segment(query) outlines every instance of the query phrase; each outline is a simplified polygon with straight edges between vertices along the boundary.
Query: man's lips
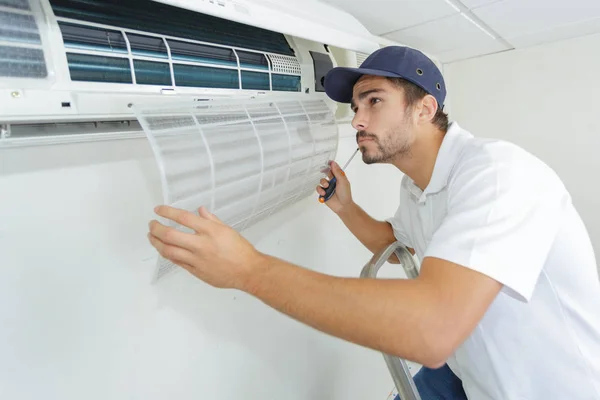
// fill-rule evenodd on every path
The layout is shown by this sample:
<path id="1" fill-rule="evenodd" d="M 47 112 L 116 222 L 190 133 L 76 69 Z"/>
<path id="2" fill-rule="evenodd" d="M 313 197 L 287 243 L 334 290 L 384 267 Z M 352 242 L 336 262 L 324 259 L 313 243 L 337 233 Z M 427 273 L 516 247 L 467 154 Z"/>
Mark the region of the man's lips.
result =
<path id="1" fill-rule="evenodd" d="M 359 144 L 363 142 L 369 141 L 373 141 L 373 139 L 371 138 L 359 138 L 358 142 Z"/>

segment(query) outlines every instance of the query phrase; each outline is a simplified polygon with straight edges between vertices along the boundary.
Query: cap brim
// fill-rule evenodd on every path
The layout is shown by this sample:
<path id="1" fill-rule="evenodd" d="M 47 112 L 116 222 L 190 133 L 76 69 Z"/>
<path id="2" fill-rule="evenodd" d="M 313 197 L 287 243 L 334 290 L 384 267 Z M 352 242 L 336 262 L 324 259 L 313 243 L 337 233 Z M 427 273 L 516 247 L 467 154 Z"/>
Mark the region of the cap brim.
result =
<path id="1" fill-rule="evenodd" d="M 354 85 L 362 75 L 371 75 L 389 77 L 402 77 L 396 73 L 373 69 L 361 68 L 337 67 L 330 70 L 326 75 L 324 79 L 324 85 L 326 94 L 333 100 L 342 103 L 350 103 L 352 99 L 353 89 Z"/>

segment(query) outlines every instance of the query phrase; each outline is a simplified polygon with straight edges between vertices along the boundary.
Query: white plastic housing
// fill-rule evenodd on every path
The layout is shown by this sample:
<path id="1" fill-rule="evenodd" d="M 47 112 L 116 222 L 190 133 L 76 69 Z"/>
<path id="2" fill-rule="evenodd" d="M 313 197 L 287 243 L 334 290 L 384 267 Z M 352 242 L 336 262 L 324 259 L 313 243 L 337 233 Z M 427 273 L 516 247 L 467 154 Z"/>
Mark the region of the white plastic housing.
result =
<path id="1" fill-rule="evenodd" d="M 223 18 L 293 36 L 350 50 L 371 53 L 379 47 L 376 39 L 359 20 L 347 12 L 317 0 L 211 0 L 154 0 L 167 4 Z"/>

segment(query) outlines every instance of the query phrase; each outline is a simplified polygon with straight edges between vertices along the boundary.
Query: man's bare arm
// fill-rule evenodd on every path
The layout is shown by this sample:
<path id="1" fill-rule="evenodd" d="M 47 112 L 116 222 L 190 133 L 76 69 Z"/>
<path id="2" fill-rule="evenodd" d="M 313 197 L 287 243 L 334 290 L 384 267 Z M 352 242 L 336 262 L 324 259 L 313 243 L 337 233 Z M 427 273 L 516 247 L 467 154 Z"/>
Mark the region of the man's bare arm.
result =
<path id="1" fill-rule="evenodd" d="M 376 253 L 396 241 L 392 227 L 387 221 L 378 221 L 367 214 L 361 207 L 353 203 L 339 212 L 338 215 L 346 226 L 360 242 L 372 252 Z M 394 255 L 390 258 L 389 262 L 394 263 L 398 263 L 398 258 Z M 409 248 L 409 250 L 414 256 L 414 249 Z"/>
<path id="2" fill-rule="evenodd" d="M 353 201 L 351 193 L 350 183 L 348 179 L 337 163 L 333 162 L 331 165 L 331 170 L 329 174 L 329 179 L 335 176 L 337 183 L 336 190 L 332 197 L 325 203 L 329 208 L 341 218 L 343 222 L 357 239 L 374 254 L 380 251 L 392 243 L 396 241 L 393 230 L 390 224 L 384 221 L 378 221 L 369 216 L 364 210 Z M 320 196 L 325 196 L 325 190 L 329 185 L 328 179 L 322 179 L 319 186 L 315 189 Z M 396 256 L 392 255 L 389 261 L 393 263 L 399 262 Z M 408 249 L 413 255 L 415 250 Z"/>
<path id="3" fill-rule="evenodd" d="M 472 332 L 501 288 L 501 284 L 486 275 L 444 260 L 429 258 L 424 259 L 421 275 L 415 279 L 369 279 L 333 277 L 299 267 L 275 258 L 267 257 L 247 284 L 242 288 L 272 307 L 298 320 L 319 330 L 348 341 L 422 364 L 431 368 L 437 368 L 443 365 L 456 349 Z"/>
<path id="4" fill-rule="evenodd" d="M 427 257 L 423 260 L 419 276 L 415 279 L 369 279 L 336 277 L 303 268 L 259 252 L 237 232 L 202 207 L 198 215 L 170 207 L 162 206 L 157 208 L 157 214 L 192 229 L 194 233 L 183 232 L 155 221 L 150 222 L 149 240 L 161 255 L 213 286 L 236 288 L 251 294 L 270 306 L 304 323 L 331 335 L 399 357 L 415 361 L 430 367 L 439 367 L 473 331 L 502 287 L 501 283 L 482 273 L 439 258 Z"/>

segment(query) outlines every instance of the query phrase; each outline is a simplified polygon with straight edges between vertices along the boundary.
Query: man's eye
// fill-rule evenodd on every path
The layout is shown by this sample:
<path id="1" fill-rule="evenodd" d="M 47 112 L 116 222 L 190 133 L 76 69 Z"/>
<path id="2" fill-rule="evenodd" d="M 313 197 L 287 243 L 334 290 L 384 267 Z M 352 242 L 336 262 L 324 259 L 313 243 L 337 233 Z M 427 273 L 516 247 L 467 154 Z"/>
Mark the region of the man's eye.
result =
<path id="1" fill-rule="evenodd" d="M 377 98 L 372 98 L 370 101 L 371 104 L 375 104 L 381 101 L 381 99 Z"/>

